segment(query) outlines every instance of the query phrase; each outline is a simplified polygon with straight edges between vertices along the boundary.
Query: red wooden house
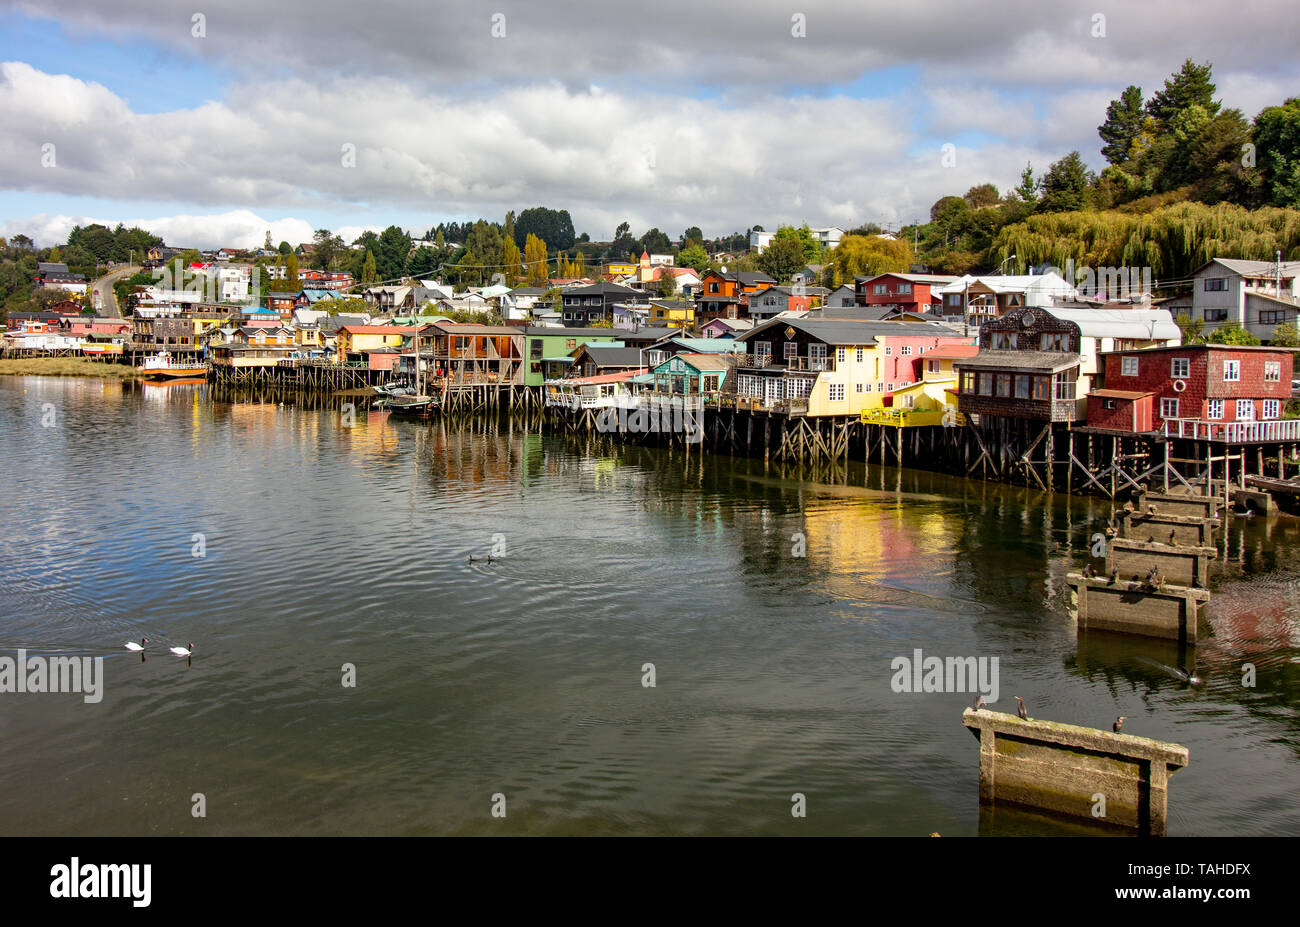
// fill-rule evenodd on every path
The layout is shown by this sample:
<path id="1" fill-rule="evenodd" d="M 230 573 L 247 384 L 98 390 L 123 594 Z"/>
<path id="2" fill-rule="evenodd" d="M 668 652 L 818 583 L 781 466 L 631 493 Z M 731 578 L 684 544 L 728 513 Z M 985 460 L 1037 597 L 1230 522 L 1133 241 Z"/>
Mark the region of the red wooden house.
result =
<path id="1" fill-rule="evenodd" d="M 1140 350 L 1107 352 L 1101 355 L 1104 388 L 1089 393 L 1087 417 L 1089 426 L 1127 432 L 1162 431 L 1168 436 L 1223 440 L 1248 440 L 1252 441 L 1291 440 L 1300 435 L 1300 421 L 1281 421 L 1286 402 L 1290 399 L 1294 351 L 1284 348 L 1218 345 L 1185 345 Z"/>
<path id="2" fill-rule="evenodd" d="M 874 276 L 856 276 L 854 286 L 856 304 L 860 306 L 895 306 L 905 311 L 927 313 L 941 304 L 941 297 L 932 291 L 958 280 L 956 276 L 900 273 L 887 273 Z"/>

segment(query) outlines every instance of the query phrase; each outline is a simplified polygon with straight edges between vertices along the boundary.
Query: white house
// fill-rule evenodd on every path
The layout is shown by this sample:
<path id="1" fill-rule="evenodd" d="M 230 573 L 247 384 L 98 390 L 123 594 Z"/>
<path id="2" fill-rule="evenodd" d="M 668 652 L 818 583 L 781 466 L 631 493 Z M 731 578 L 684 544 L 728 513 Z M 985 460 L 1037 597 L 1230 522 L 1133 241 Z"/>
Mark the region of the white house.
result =
<path id="1" fill-rule="evenodd" d="M 1297 279 L 1300 275 L 1300 261 L 1276 262 L 1215 258 L 1193 272 L 1192 318 L 1203 322 L 1207 333 L 1230 321 L 1235 321 L 1265 342 L 1271 340 L 1274 329 L 1280 324 L 1295 323 L 1300 315 L 1300 291 L 1297 287 Z"/>
<path id="2" fill-rule="evenodd" d="M 1044 274 L 964 276 L 932 291 L 941 298 L 944 318 L 961 322 L 966 315 L 976 324 L 1025 306 L 1046 307 L 1078 297 L 1076 290 L 1059 274 L 1049 272 Z"/>

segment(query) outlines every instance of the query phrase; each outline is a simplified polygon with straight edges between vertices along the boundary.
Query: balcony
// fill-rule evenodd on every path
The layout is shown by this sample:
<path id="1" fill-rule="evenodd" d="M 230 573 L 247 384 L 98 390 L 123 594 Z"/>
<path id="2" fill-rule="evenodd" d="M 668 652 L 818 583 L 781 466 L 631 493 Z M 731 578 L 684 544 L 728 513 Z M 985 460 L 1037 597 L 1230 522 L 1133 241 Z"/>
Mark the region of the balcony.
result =
<path id="1" fill-rule="evenodd" d="M 1300 419 L 1256 421 L 1220 422 L 1189 419 L 1166 419 L 1163 424 L 1163 435 L 1167 438 L 1182 438 L 1232 444 L 1300 441 Z"/>
<path id="2" fill-rule="evenodd" d="M 772 358 L 770 354 L 749 354 L 737 354 L 737 366 L 743 368 L 766 368 L 772 366 Z"/>

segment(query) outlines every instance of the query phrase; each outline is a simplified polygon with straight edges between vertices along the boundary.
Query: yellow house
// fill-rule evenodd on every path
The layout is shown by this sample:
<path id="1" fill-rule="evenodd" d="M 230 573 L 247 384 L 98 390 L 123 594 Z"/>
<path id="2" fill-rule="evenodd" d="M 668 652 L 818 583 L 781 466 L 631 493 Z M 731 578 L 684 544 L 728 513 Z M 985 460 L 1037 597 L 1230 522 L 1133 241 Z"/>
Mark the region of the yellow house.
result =
<path id="1" fill-rule="evenodd" d="M 602 274 L 605 276 L 624 276 L 636 273 L 638 269 L 638 264 L 630 262 L 608 262 L 602 266 Z"/>
<path id="2" fill-rule="evenodd" d="M 417 328 L 411 326 L 372 325 L 352 325 L 339 328 L 336 341 L 336 354 L 340 359 L 352 354 L 360 354 L 366 351 L 387 347 L 401 347 L 404 338 L 414 334 Z"/>
<path id="3" fill-rule="evenodd" d="M 652 300 L 650 304 L 650 321 L 666 323 L 674 327 L 693 328 L 695 320 L 695 303 L 691 301 L 658 301 Z"/>

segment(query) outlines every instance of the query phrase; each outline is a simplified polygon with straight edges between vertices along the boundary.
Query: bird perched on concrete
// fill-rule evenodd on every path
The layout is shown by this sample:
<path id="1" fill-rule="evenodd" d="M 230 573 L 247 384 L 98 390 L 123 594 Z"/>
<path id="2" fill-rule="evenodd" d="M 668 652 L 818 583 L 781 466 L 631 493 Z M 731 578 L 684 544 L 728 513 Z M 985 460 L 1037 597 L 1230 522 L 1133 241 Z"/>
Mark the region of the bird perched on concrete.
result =
<path id="1" fill-rule="evenodd" d="M 1157 566 L 1153 565 L 1146 578 L 1146 583 L 1153 589 L 1160 590 L 1164 584 L 1164 577 L 1160 573 Z"/>
<path id="2" fill-rule="evenodd" d="M 1127 717 L 1121 715 L 1117 717 L 1112 727 L 1112 731 L 1119 734 Z"/>
<path id="3" fill-rule="evenodd" d="M 982 695 L 977 694 L 972 705 L 972 709 L 977 711 L 986 706 L 986 702 Z"/>
<path id="4" fill-rule="evenodd" d="M 1109 580 L 1110 584 L 1115 584 L 1118 580 L 1118 576 L 1119 574 L 1118 567 L 1113 567 L 1110 573 Z"/>
<path id="5" fill-rule="evenodd" d="M 1176 529 L 1171 529 L 1168 539 L 1168 544 L 1171 546 L 1178 546 L 1176 535 Z"/>
<path id="6" fill-rule="evenodd" d="M 1091 563 L 1087 563 L 1083 568 L 1083 576 L 1090 579 L 1096 577 L 1096 572 Z"/>
<path id="7" fill-rule="evenodd" d="M 1021 720 L 1030 720 L 1023 700 L 1020 696 L 1015 696 L 1018 703 L 1018 715 Z"/>
<path id="8" fill-rule="evenodd" d="M 1153 535 L 1149 535 L 1147 541 L 1147 543 L 1154 543 L 1154 537 Z"/>

